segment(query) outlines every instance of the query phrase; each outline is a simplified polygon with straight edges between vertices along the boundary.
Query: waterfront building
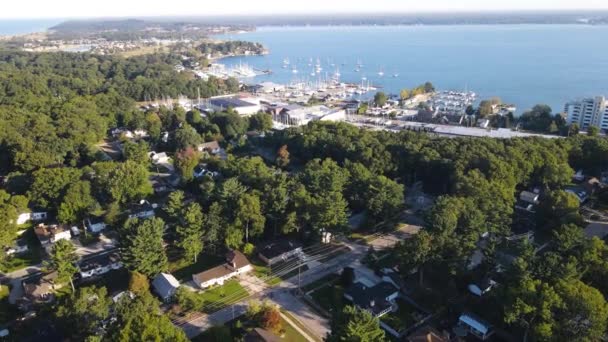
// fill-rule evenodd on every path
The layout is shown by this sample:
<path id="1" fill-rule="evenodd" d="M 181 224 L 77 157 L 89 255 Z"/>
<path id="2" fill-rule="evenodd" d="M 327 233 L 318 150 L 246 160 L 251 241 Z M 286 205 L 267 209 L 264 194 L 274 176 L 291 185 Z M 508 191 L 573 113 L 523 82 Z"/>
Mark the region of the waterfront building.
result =
<path id="1" fill-rule="evenodd" d="M 598 96 L 593 98 L 587 98 L 568 102 L 565 106 L 565 112 L 567 115 L 567 120 L 568 124 L 578 124 L 581 129 L 585 130 L 592 126 L 596 127 L 602 130 L 608 130 L 608 102 L 604 96 Z"/>

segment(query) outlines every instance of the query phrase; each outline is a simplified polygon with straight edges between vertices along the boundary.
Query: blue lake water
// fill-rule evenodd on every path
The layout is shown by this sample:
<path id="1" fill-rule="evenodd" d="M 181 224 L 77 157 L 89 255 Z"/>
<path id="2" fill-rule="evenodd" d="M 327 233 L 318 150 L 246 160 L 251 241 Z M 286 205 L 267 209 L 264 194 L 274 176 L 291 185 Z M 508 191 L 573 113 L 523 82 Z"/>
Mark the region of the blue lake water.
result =
<path id="1" fill-rule="evenodd" d="M 14 19 L 16 20 L 8 19 L 0 19 L 0 35 L 10 35 L 23 34 L 46 31 L 47 29 L 60 23 L 64 20 L 60 19 Z"/>
<path id="2" fill-rule="evenodd" d="M 566 101 L 585 96 L 608 95 L 608 45 L 605 40 L 608 35 L 608 26 L 558 25 L 501 25 L 497 26 L 439 26 L 347 27 L 262 27 L 255 32 L 219 37 L 260 42 L 270 49 L 270 54 L 265 56 L 237 57 L 225 59 L 221 62 L 230 65 L 245 63 L 260 69 L 272 69 L 273 75 L 258 76 L 249 83 L 268 80 L 280 83 L 288 83 L 295 80 L 314 80 L 320 76 L 311 76 L 310 59 L 322 61 L 324 77 L 326 72 L 331 76 L 339 66 L 342 81 L 359 83 L 364 76 L 376 85 L 382 85 L 387 92 L 398 93 L 400 89 L 431 81 L 440 89 L 459 90 L 467 89 L 477 92 L 482 99 L 497 96 L 517 106 L 520 113 L 538 103 L 548 104 L 557 112 L 561 112 Z M 282 67 L 285 57 L 298 69 L 298 75 Z M 360 72 L 354 71 L 359 60 L 364 66 Z M 381 69 L 386 74 L 382 77 L 377 74 Z"/>

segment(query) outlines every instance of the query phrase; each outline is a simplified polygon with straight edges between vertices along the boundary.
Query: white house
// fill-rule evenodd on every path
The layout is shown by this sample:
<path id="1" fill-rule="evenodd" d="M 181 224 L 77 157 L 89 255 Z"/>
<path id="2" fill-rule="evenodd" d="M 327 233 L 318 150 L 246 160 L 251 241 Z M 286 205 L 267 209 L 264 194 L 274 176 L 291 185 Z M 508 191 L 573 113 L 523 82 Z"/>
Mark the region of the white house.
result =
<path id="1" fill-rule="evenodd" d="M 538 204 L 539 202 L 539 194 L 527 191 L 522 191 L 520 194 L 520 199 L 525 202 L 532 204 Z"/>
<path id="2" fill-rule="evenodd" d="M 223 285 L 225 281 L 236 276 L 252 271 L 252 266 L 246 257 L 240 251 L 232 251 L 227 253 L 226 258 L 226 263 L 203 272 L 193 275 L 193 280 L 196 284 L 198 286 L 203 289 L 214 285 Z"/>
<path id="3" fill-rule="evenodd" d="M 86 227 L 90 232 L 95 234 L 100 232 L 104 230 L 107 226 L 107 225 L 103 220 L 102 218 L 90 218 L 86 220 Z"/>
<path id="4" fill-rule="evenodd" d="M 48 216 L 48 212 L 28 212 L 26 213 L 22 213 L 18 216 L 17 220 L 17 224 L 20 225 L 30 221 L 41 221 L 46 220 Z"/>
<path id="5" fill-rule="evenodd" d="M 155 216 L 155 210 L 157 206 L 156 204 L 151 204 L 143 199 L 139 205 L 132 207 L 129 211 L 129 213 L 128 218 L 132 218 L 145 219 L 151 218 Z"/>
<path id="6" fill-rule="evenodd" d="M 224 96 L 220 97 L 216 97 L 209 99 L 209 106 L 215 111 L 224 111 L 230 108 L 236 111 L 241 115 L 252 115 L 258 113 L 262 108 L 259 100 L 251 98 L 244 98 L 233 96 Z"/>
<path id="7" fill-rule="evenodd" d="M 78 266 L 80 275 L 83 279 L 98 275 L 101 275 L 109 272 L 113 270 L 117 270 L 123 267 L 123 266 L 117 253 L 110 253 L 102 255 L 93 257 L 79 262 Z"/>
<path id="8" fill-rule="evenodd" d="M 52 225 L 48 226 L 43 224 L 39 224 L 39 225 L 35 227 L 34 231 L 40 242 L 43 247 L 47 247 L 55 243 L 60 240 L 71 240 L 71 235 L 69 227 L 62 225 Z"/>
<path id="9" fill-rule="evenodd" d="M 197 146 L 197 150 L 201 152 L 207 152 L 213 155 L 219 154 L 221 152 L 221 148 L 218 142 L 216 141 L 210 141 L 212 142 L 207 142 L 199 145 Z"/>
<path id="10" fill-rule="evenodd" d="M 177 289 L 180 285 L 179 281 L 172 275 L 167 273 L 159 273 L 154 279 L 152 283 L 152 287 L 162 300 L 166 302 L 174 296 Z"/>

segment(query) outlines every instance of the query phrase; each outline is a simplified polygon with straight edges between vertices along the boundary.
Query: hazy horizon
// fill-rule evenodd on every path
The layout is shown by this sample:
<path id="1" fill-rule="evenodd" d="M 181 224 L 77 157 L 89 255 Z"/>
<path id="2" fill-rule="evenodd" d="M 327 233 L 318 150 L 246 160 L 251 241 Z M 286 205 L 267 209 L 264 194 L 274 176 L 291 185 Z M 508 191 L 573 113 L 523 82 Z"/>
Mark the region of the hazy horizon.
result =
<path id="1" fill-rule="evenodd" d="M 413 3 L 391 0 L 379 0 L 372 2 L 342 4 L 318 0 L 311 0 L 304 2 L 288 3 L 277 0 L 270 0 L 254 2 L 246 0 L 234 0 L 225 3 L 203 4 L 195 0 L 177 0 L 170 2 L 157 0 L 141 1 L 107 0 L 103 2 L 85 2 L 74 0 L 37 1 L 12 2 L 5 4 L 0 18 L 5 19 L 104 19 L 134 17 L 139 18 L 178 17 L 243 17 L 273 15 L 295 16 L 304 15 L 359 15 L 363 14 L 374 15 L 470 13 L 495 12 L 568 12 L 602 10 L 608 10 L 608 2 L 601 0 L 582 0 L 565 4 L 547 0 L 519 0 L 490 2 L 479 0 L 462 0 L 458 2 L 447 0 L 429 0 L 423 3 Z"/>

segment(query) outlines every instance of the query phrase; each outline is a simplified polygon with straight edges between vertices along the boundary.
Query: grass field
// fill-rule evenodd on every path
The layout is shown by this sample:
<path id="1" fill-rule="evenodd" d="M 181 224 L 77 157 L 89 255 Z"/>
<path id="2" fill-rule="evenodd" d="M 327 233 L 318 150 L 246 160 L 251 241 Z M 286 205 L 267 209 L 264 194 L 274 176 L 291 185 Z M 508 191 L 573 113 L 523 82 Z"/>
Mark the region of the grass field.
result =
<path id="1" fill-rule="evenodd" d="M 203 311 L 209 313 L 214 312 L 239 301 L 245 298 L 250 294 L 241 286 L 237 280 L 229 280 L 221 286 L 214 287 L 199 294 L 203 300 L 204 306 Z"/>
<path id="2" fill-rule="evenodd" d="M 342 310 L 345 305 L 345 300 L 343 296 L 344 292 L 344 288 L 340 285 L 335 283 L 326 285 L 309 294 L 315 302 L 322 308 L 331 314 L 342 311 Z"/>

